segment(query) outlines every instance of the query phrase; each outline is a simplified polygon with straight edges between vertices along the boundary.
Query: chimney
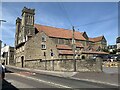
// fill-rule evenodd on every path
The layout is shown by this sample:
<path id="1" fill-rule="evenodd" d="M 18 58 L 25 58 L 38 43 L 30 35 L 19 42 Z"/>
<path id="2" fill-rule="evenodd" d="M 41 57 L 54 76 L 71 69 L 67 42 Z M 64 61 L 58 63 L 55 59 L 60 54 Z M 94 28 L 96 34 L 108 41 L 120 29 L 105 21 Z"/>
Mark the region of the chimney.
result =
<path id="1" fill-rule="evenodd" d="M 4 48 L 6 45 L 7 44 L 4 44 Z"/>

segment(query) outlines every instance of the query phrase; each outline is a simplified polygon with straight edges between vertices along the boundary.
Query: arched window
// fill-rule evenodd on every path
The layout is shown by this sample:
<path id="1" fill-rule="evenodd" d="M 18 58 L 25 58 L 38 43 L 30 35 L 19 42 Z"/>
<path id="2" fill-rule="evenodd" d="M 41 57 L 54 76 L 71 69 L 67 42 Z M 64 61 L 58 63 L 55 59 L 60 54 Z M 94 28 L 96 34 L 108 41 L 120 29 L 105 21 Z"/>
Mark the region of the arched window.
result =
<path id="1" fill-rule="evenodd" d="M 82 54 L 81 59 L 85 59 L 85 56 L 83 55 Z"/>

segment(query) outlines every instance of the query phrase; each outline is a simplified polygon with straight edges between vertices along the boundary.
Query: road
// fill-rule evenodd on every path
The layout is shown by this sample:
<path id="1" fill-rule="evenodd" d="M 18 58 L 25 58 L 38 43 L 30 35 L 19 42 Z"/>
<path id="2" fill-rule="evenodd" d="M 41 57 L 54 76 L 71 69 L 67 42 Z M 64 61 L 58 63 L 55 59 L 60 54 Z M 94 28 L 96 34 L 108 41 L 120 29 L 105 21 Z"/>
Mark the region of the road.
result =
<path id="1" fill-rule="evenodd" d="M 66 90 L 66 88 L 72 89 L 83 90 L 84 87 L 84 90 L 91 88 L 107 88 L 104 90 L 108 89 L 109 90 L 118 90 L 114 88 L 116 88 L 116 87 L 108 85 L 94 83 L 85 81 L 70 79 L 71 78 L 60 77 L 48 75 L 38 73 L 30 72 L 23 70 L 15 69 L 11 68 L 7 68 L 8 72 L 6 73 L 6 77 L 3 83 L 3 90 L 6 88 L 13 88 L 17 90 L 17 89 L 24 88 L 38 88 L 39 90 L 43 90 L 41 89 L 45 88 L 49 90 L 51 89 L 52 90 L 57 88 L 57 90 L 59 89 L 63 89 Z"/>

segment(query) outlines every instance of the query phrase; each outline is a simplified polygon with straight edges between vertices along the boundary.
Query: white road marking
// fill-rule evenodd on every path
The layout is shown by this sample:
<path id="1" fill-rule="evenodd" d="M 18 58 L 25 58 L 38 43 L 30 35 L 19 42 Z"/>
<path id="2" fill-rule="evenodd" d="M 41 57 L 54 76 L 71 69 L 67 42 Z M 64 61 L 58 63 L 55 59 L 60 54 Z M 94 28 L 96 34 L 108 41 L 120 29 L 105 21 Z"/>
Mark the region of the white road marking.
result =
<path id="1" fill-rule="evenodd" d="M 12 74 L 20 76 L 26 78 L 34 80 L 45 83 L 50 85 L 50 84 L 57 87 L 58 88 L 73 88 L 71 87 L 59 84 L 52 82 L 46 81 L 44 80 L 31 77 L 30 77 L 16 73 L 12 73 Z"/>
<path id="2" fill-rule="evenodd" d="M 108 85 L 119 86 L 118 84 L 114 84 L 106 82 L 98 81 L 90 79 L 84 79 L 72 78 L 73 79 L 85 81 L 96 83 L 98 83 Z"/>

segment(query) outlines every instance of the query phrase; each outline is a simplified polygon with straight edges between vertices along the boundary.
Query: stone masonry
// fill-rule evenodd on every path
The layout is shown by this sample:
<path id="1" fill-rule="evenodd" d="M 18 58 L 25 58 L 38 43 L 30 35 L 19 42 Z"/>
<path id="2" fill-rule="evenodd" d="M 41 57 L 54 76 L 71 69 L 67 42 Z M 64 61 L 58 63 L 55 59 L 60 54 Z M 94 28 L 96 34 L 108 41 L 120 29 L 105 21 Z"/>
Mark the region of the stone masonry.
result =
<path id="1" fill-rule="evenodd" d="M 22 11 L 22 19 L 19 18 L 19 16 L 16 20 L 16 25 L 15 44 L 15 62 L 16 66 L 23 67 L 34 68 L 46 70 L 68 71 L 73 71 L 74 67 L 74 62 L 73 55 L 76 54 L 75 56 L 76 62 L 76 67 L 77 71 L 101 71 L 101 60 L 89 60 L 85 57 L 90 56 L 92 56 L 92 55 L 97 53 L 98 54 L 99 52 L 87 52 L 87 50 L 94 50 L 95 48 L 99 51 L 99 48 L 103 48 L 106 46 L 106 42 L 107 42 L 104 36 L 102 36 L 95 38 L 89 38 L 86 33 L 87 32 L 81 33 L 76 31 L 74 32 L 71 30 L 66 30 L 64 29 L 47 26 L 42 25 L 34 24 L 34 21 L 35 9 L 31 9 L 24 7 Z M 73 50 L 73 40 L 75 45 L 75 50 Z M 83 54 L 82 51 L 85 51 Z"/>

